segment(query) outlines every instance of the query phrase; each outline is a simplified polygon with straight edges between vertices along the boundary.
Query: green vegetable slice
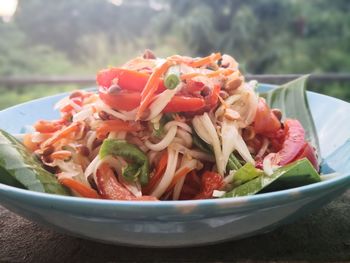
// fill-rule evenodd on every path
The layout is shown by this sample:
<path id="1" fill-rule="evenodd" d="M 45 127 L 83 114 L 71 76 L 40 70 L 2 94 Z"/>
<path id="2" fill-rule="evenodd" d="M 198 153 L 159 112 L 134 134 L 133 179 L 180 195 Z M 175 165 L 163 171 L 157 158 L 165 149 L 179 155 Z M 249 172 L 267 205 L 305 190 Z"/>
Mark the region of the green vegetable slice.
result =
<path id="1" fill-rule="evenodd" d="M 231 153 L 229 157 L 228 162 L 226 168 L 226 169 L 230 171 L 231 170 L 238 170 L 243 167 L 242 166 L 242 165 L 238 159 L 235 155 L 234 153 Z"/>
<path id="2" fill-rule="evenodd" d="M 149 164 L 147 156 L 138 148 L 134 145 L 127 142 L 123 140 L 109 139 L 105 139 L 100 149 L 99 153 L 99 157 L 102 159 L 109 155 L 122 157 L 126 159 L 135 162 L 127 166 L 123 171 L 123 175 L 127 180 L 132 181 L 139 179 L 142 185 L 147 185 L 149 178 Z"/>
<path id="3" fill-rule="evenodd" d="M 211 145 L 209 145 L 201 139 L 193 129 L 192 137 L 193 141 L 193 144 L 199 149 L 204 152 L 211 154 L 213 154 L 213 150 Z M 242 165 L 234 153 L 231 153 L 229 157 L 229 159 L 226 168 L 227 171 L 233 170 L 237 170 L 241 168 L 242 166 Z"/>
<path id="4" fill-rule="evenodd" d="M 179 83 L 181 82 L 180 77 L 180 70 L 178 65 L 177 65 L 169 68 L 165 76 L 164 84 L 166 88 L 171 90 L 176 88 Z"/>
<path id="5" fill-rule="evenodd" d="M 259 176 L 265 175 L 263 174 L 265 173 L 261 170 L 256 168 L 255 167 L 254 165 L 250 163 L 246 163 L 246 164 L 239 169 L 238 169 L 234 175 L 234 179 L 233 182 L 235 186 L 241 185 Z"/>
<path id="6" fill-rule="evenodd" d="M 260 192 L 264 189 L 264 191 L 269 190 L 280 190 L 288 188 L 296 187 L 317 182 L 321 181 L 320 180 L 320 176 L 309 161 L 305 157 L 304 159 L 298 160 L 290 164 L 280 168 L 276 171 L 271 176 L 265 175 L 260 176 L 241 185 L 235 188 L 231 191 L 226 193 L 223 197 L 233 197 L 253 195 Z"/>
<path id="7" fill-rule="evenodd" d="M 36 160 L 32 154 L 28 152 L 24 146 L 12 136 L 3 130 L 0 130 L 0 183 L 1 183 L 34 191 L 41 192 L 63 195 L 69 195 L 69 191 L 57 181 L 56 177 L 41 166 L 40 162 Z"/>
<path id="8" fill-rule="evenodd" d="M 320 148 L 318 138 L 314 122 L 310 111 L 305 89 L 305 85 L 309 75 L 306 75 L 301 77 L 278 87 L 260 95 L 260 96 L 265 97 L 268 105 L 272 108 L 277 108 L 281 110 L 283 118 L 293 118 L 299 120 L 304 128 L 306 133 L 306 140 L 310 142 L 316 149 L 319 156 Z"/>

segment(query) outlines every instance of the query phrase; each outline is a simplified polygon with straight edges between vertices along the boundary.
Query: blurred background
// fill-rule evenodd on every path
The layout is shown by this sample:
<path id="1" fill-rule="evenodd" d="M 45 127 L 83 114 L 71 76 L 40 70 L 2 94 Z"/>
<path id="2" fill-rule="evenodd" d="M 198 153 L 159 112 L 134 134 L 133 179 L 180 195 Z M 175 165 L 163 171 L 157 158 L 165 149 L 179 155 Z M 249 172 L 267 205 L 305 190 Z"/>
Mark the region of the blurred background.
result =
<path id="1" fill-rule="evenodd" d="M 65 0 L 57 1 L 35 0 L 0 0 L 0 109 L 41 96 L 92 85 L 95 73 L 101 68 L 111 65 L 117 66 L 141 53 L 147 48 L 153 49 L 157 56 L 168 56 L 176 53 L 193 56 L 202 56 L 216 51 L 231 54 L 239 61 L 244 74 L 292 74 L 315 73 L 321 77 L 309 83 L 309 89 L 341 98 L 350 102 L 350 53 L 350 0 L 315 0 L 311 1 L 297 0 L 262 0 L 258 1 L 246 0 L 148 0 Z"/>

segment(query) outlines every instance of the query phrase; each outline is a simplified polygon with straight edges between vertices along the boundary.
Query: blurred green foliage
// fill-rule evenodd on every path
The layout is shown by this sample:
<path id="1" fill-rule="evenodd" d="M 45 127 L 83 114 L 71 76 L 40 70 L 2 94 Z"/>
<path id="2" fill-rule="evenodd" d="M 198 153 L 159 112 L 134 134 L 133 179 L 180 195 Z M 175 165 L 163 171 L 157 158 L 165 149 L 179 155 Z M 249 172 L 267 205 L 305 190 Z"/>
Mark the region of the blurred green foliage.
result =
<path id="1" fill-rule="evenodd" d="M 55 75 L 94 74 L 98 69 L 111 65 L 118 65 L 139 54 L 146 48 L 152 48 L 158 56 L 168 56 L 176 53 L 194 56 L 202 56 L 214 51 L 231 54 L 238 60 L 244 72 L 260 74 L 342 72 L 350 72 L 350 1 L 344 0 L 329 1 L 325 0 L 304 1 L 300 0 L 263 0 L 259 1 L 245 0 L 128 0 L 117 6 L 110 1 L 94 0 L 71 0 L 55 1 L 35 0 L 27 1 L 21 0 L 13 21 L 9 23 L 0 23 L 0 76 L 23 75 Z M 77 86 L 35 86 L 21 89 L 14 87 L 0 87 L 0 108 L 40 96 L 77 88 Z M 345 99 L 350 100 L 350 83 L 312 84 L 311 89 Z"/>

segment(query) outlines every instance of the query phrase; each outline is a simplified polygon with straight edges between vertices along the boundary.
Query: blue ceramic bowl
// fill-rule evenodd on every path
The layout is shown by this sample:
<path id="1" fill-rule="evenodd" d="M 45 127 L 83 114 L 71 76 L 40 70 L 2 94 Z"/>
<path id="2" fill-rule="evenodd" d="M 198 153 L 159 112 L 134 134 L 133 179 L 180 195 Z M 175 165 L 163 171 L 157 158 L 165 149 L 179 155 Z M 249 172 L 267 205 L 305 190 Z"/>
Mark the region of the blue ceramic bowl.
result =
<path id="1" fill-rule="evenodd" d="M 59 231 L 84 238 L 110 243 L 152 247 L 171 247 L 197 245 L 213 243 L 230 239 L 237 239 L 272 230 L 278 226 L 292 221 L 320 207 L 345 191 L 350 183 L 350 142 L 346 142 L 350 136 L 350 104 L 333 98 L 310 92 L 308 94 L 309 102 L 319 136 L 322 156 L 326 157 L 323 166 L 323 170 L 339 172 L 336 177 L 322 182 L 293 189 L 240 198 L 208 200 L 183 201 L 145 202 L 136 202 L 86 199 L 82 198 L 59 196 L 28 191 L 0 184 L 0 201 L 3 206 L 20 215 L 31 220 L 54 228 Z M 62 94 L 25 103 L 0 112 L 0 127 L 12 133 L 19 133 L 25 125 L 30 125 L 39 119 L 52 119 L 57 117 L 57 113 L 53 111 L 53 104 L 65 94 Z"/>

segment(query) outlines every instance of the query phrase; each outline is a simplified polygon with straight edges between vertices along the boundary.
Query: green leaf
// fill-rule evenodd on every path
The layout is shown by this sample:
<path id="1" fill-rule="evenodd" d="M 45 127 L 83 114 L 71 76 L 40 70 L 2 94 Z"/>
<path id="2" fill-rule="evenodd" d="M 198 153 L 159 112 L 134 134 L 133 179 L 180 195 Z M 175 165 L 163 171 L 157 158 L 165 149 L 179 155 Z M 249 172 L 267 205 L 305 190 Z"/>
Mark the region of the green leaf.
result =
<path id="1" fill-rule="evenodd" d="M 193 140 L 193 144 L 200 150 L 209 154 L 213 154 L 213 150 L 212 146 L 208 144 L 199 137 L 197 133 L 196 133 L 193 128 L 192 138 Z M 226 168 L 227 171 L 233 170 L 237 170 L 241 168 L 242 166 L 241 162 L 239 160 L 235 155 L 234 153 L 231 153 L 229 157 L 229 159 Z"/>
<path id="2" fill-rule="evenodd" d="M 261 170 L 256 168 L 255 167 L 254 165 L 250 163 L 247 163 L 239 169 L 237 171 L 234 175 L 234 177 L 233 182 L 235 186 L 241 185 L 259 176 L 261 176 L 265 173 Z"/>
<path id="3" fill-rule="evenodd" d="M 241 185 L 235 188 L 231 191 L 226 193 L 223 197 L 233 197 L 253 195 L 260 192 L 264 189 L 264 190 L 269 188 L 275 190 L 279 190 L 296 187 L 313 183 L 320 181 L 320 176 L 309 161 L 306 158 L 302 159 L 280 168 L 271 175 L 272 176 L 264 175 L 260 176 Z"/>
<path id="4" fill-rule="evenodd" d="M 239 170 L 242 166 L 241 162 L 238 159 L 235 155 L 234 153 L 231 153 L 229 157 L 228 162 L 226 168 L 226 170 L 230 171 L 231 170 Z"/>
<path id="5" fill-rule="evenodd" d="M 149 164 L 147 156 L 140 149 L 134 145 L 129 143 L 124 140 L 109 139 L 105 139 L 102 144 L 99 153 L 99 157 L 102 159 L 109 155 L 122 157 L 126 159 L 135 162 L 129 167 L 125 169 L 123 175 L 127 175 L 126 179 L 130 180 L 135 174 L 134 172 L 139 169 L 141 171 L 137 172 L 137 176 L 135 179 L 139 178 L 141 185 L 147 185 L 149 178 Z"/>
<path id="6" fill-rule="evenodd" d="M 306 75 L 280 86 L 260 95 L 265 98 L 268 105 L 272 108 L 277 108 L 281 110 L 283 115 L 283 119 L 288 118 L 293 118 L 299 120 L 304 128 L 306 133 L 306 140 L 309 141 L 315 148 L 319 156 L 320 148 L 317 134 L 315 126 L 309 107 L 306 94 L 305 87 L 306 82 L 309 75 Z"/>
<path id="7" fill-rule="evenodd" d="M 42 167 L 40 162 L 36 160 L 32 154 L 28 152 L 24 146 L 12 136 L 4 131 L 0 129 L 0 183 L 1 183 L 34 191 L 41 192 L 63 195 L 69 195 L 69 191 L 57 181 L 56 177 Z"/>
<path id="8" fill-rule="evenodd" d="M 135 164 L 129 164 L 129 165 L 122 169 L 122 174 L 127 181 L 129 181 L 133 182 L 137 181 L 137 180 L 141 173 L 141 169 L 140 169 L 139 165 Z"/>

